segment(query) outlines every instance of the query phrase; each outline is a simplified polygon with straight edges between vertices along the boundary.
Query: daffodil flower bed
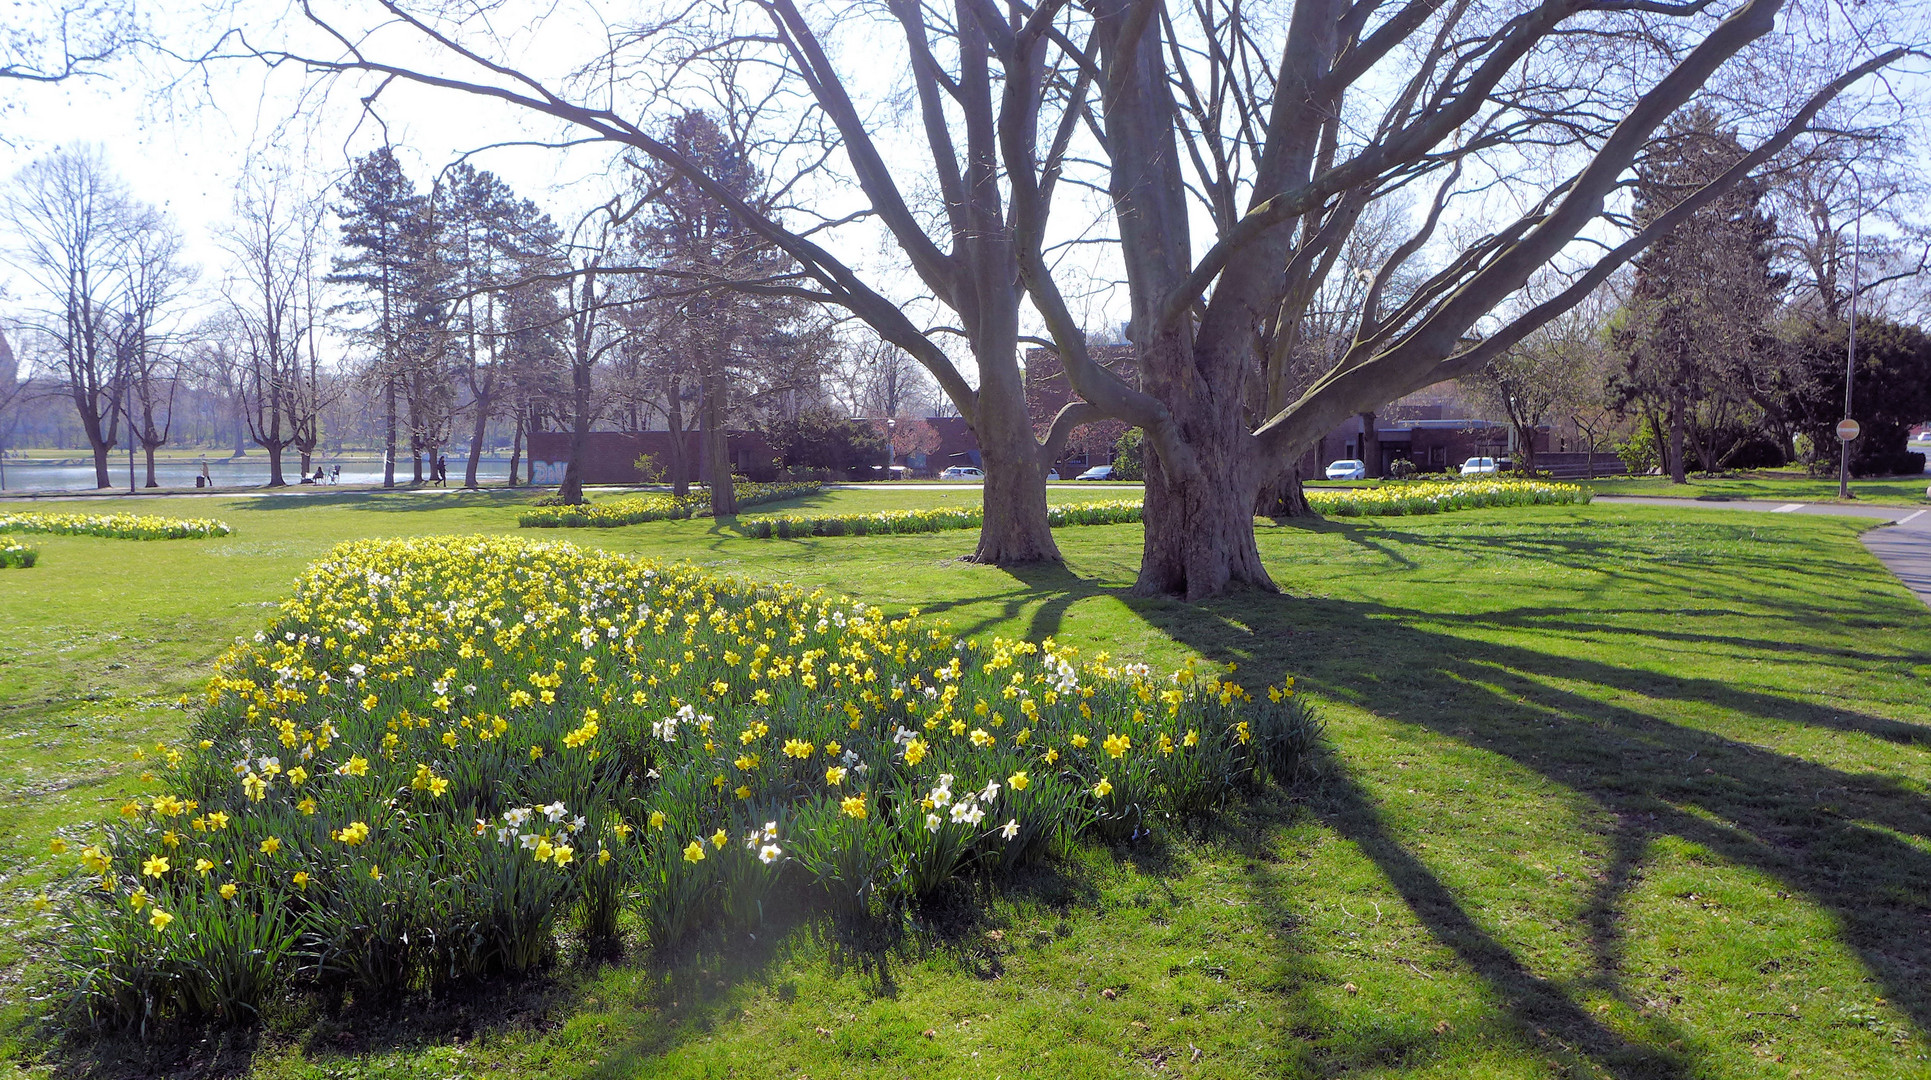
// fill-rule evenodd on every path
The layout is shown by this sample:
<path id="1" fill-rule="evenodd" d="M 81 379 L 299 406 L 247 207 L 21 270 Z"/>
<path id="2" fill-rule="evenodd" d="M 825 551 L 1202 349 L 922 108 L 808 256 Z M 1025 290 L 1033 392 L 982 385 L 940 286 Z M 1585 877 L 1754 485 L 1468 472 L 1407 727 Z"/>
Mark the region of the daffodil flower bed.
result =
<path id="1" fill-rule="evenodd" d="M 664 947 L 755 923 L 776 897 L 839 917 L 888 917 L 961 875 L 994 876 L 1087 834 L 1129 835 L 1155 815 L 1212 808 L 1241 786 L 1298 769 L 1318 733 L 1289 684 L 1251 695 L 1233 680 L 1189 668 L 1167 677 L 1046 643 L 964 641 L 912 614 L 894 617 L 848 600 L 578 549 L 564 542 L 448 537 L 348 543 L 308 570 L 270 627 L 222 658 L 190 740 L 151 751 L 154 792 L 130 801 L 94 837 L 53 840 L 55 857 L 74 860 L 57 994 L 72 1023 L 117 1027 L 194 1016 L 246 1018 L 270 995 L 309 983 L 377 996 L 441 981 L 534 968 L 550 958 L 561 925 L 596 939 L 632 925 Z"/>
<path id="2" fill-rule="evenodd" d="M 1319 513 L 1341 516 L 1428 514 L 1486 507 L 1550 504 L 1583 504 L 1590 501 L 1590 492 L 1578 485 L 1531 481 L 1483 480 L 1463 482 L 1402 483 L 1361 490 L 1306 490 L 1309 507 Z"/>
<path id="3" fill-rule="evenodd" d="M 519 517 L 520 526 L 529 528 L 580 527 L 617 527 L 662 520 L 675 520 L 707 515 L 710 508 L 709 494 L 695 491 L 689 495 L 653 494 L 630 497 L 603 503 L 532 507 Z M 733 486 L 738 506 L 748 506 L 817 494 L 823 490 L 823 484 L 814 482 L 742 483 Z"/>
<path id="4" fill-rule="evenodd" d="M 983 520 L 983 507 L 947 507 L 830 515 L 781 515 L 739 519 L 738 528 L 745 535 L 759 539 L 825 536 L 919 533 L 979 527 Z M 1054 504 L 1048 507 L 1049 522 L 1053 527 L 1129 523 L 1142 521 L 1143 507 L 1139 499 Z"/>
<path id="5" fill-rule="evenodd" d="M 0 533 L 34 533 L 95 536 L 126 539 L 149 540 L 217 537 L 229 535 L 232 530 L 225 522 L 209 519 L 178 519 L 147 515 L 125 514 L 90 515 L 84 514 L 31 511 L 15 513 L 0 513 Z"/>
<path id="6" fill-rule="evenodd" d="M 38 556 L 37 549 L 16 541 L 9 540 L 0 543 L 0 569 L 13 568 L 28 568 L 34 565 Z"/>

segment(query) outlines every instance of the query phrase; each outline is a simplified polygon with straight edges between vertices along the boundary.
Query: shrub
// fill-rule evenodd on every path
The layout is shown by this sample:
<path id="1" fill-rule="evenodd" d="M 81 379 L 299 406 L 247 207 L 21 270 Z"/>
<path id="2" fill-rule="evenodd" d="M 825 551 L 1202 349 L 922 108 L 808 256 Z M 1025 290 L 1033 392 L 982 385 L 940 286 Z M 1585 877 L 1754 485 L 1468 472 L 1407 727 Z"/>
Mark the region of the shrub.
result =
<path id="1" fill-rule="evenodd" d="M 146 515 L 124 514 L 94 515 L 30 511 L 17 513 L 0 513 L 0 533 L 35 533 L 96 536 L 112 538 L 146 540 L 218 537 L 229 535 L 232 531 L 226 523 L 210 519 L 177 519 Z"/>
<path id="2" fill-rule="evenodd" d="M 38 553 L 35 548 L 16 541 L 9 540 L 0 543 L 0 569 L 13 568 L 31 568 L 37 560 Z"/>
<path id="3" fill-rule="evenodd" d="M 639 473 L 644 483 L 654 484 L 660 482 L 664 475 L 664 470 L 656 454 L 644 453 L 634 460 L 633 466 Z"/>
<path id="4" fill-rule="evenodd" d="M 1639 424 L 1629 438 L 1615 448 L 1615 453 L 1624 464 L 1630 475 L 1635 476 L 1650 475 L 1661 466 L 1661 451 L 1651 427 L 1646 424 Z"/>
<path id="5" fill-rule="evenodd" d="M 305 572 L 275 622 L 221 659 L 189 741 L 151 754 L 163 790 L 130 800 L 81 852 L 66 905 L 57 997 L 73 1024 L 124 1027 L 186 1017 L 246 1017 L 297 976 L 373 998 L 469 976 L 529 970 L 552 959 L 556 926 L 571 922 L 587 936 L 612 934 L 627 908 L 651 942 L 665 946 L 750 926 L 779 893 L 840 918 L 890 917 L 961 875 L 995 876 L 1085 832 L 1113 833 L 1154 816 L 1210 808 L 1263 777 L 1290 775 L 1318 732 L 1287 686 L 1256 702 L 1237 684 L 1191 668 L 1160 679 L 1143 666 L 1113 667 L 1049 642 L 964 642 L 910 614 L 896 618 L 843 599 L 524 539 L 441 537 L 345 544 Z"/>
<path id="6" fill-rule="evenodd" d="M 655 494 L 632 496 L 607 502 L 569 505 L 538 505 L 519 516 L 519 525 L 526 528 L 591 527 L 617 527 L 661 520 L 682 519 L 709 514 L 710 504 L 708 491 L 699 490 L 687 495 Z M 824 486 L 816 481 L 802 482 L 758 483 L 743 481 L 734 484 L 738 505 L 745 506 L 800 497 L 820 493 Z"/>
<path id="7" fill-rule="evenodd" d="M 1131 428 L 1122 433 L 1115 446 L 1113 479 L 1127 481 L 1145 481 L 1144 431 L 1138 428 Z"/>

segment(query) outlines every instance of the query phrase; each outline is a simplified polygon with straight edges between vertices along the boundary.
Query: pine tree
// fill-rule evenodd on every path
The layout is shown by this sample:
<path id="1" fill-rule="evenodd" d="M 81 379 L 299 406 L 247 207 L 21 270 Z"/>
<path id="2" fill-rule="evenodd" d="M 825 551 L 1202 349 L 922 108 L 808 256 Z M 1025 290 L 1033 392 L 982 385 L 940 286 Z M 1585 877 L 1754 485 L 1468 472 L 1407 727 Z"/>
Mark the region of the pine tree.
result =
<path id="1" fill-rule="evenodd" d="M 384 403 L 384 487 L 394 487 L 398 431 L 398 396 L 410 383 L 409 344 L 424 286 L 423 266 L 429 223 L 428 208 L 389 147 L 384 146 L 358 160 L 340 191 L 343 201 L 336 207 L 345 254 L 336 259 L 330 281 L 360 288 L 363 296 L 342 306 L 347 310 L 367 313 L 373 321 L 363 334 L 374 350 L 370 376 Z"/>
<path id="2" fill-rule="evenodd" d="M 1618 338 L 1627 362 L 1619 386 L 1626 402 L 1640 407 L 1666 453 L 1666 466 L 1675 483 L 1686 482 L 1686 439 L 1695 434 L 1697 454 L 1706 472 L 1719 467 L 1716 439 L 1727 416 L 1750 404 L 1748 385 L 1753 368 L 1769 348 L 1768 324 L 1782 281 L 1770 268 L 1776 223 L 1763 211 L 1764 186 L 1747 179 L 1670 230 L 1635 260 L 1636 278 L 1629 316 Z M 1653 154 L 1637 168 L 1635 219 L 1640 228 L 1729 169 L 1746 151 L 1715 112 L 1699 106 L 1671 121 Z"/>

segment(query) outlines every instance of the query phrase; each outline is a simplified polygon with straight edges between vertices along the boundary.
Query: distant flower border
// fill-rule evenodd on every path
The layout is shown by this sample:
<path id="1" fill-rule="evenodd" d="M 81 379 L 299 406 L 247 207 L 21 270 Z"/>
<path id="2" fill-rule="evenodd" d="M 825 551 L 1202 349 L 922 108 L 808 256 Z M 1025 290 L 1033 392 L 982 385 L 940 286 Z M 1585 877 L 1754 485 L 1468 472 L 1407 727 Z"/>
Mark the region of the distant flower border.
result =
<path id="1" fill-rule="evenodd" d="M 1590 493 L 1578 485 L 1520 481 L 1473 481 L 1449 484 L 1435 483 L 1413 487 L 1395 485 L 1372 489 L 1338 491 L 1308 490 L 1309 507 L 1320 513 L 1338 516 L 1378 516 L 1430 514 L 1482 507 L 1589 503 Z M 786 539 L 819 536 L 914 534 L 980 527 L 984 518 L 982 507 L 947 507 L 825 515 L 788 514 L 739 519 L 737 527 L 743 535 L 757 539 Z M 1143 521 L 1143 503 L 1138 499 L 1055 504 L 1048 509 L 1051 526 L 1124 524 Z"/>
<path id="2" fill-rule="evenodd" d="M 708 493 L 694 492 L 687 495 L 647 494 L 605 502 L 573 505 L 538 506 L 524 512 L 519 518 L 519 526 L 526 528 L 608 528 L 665 520 L 679 520 L 708 515 L 710 502 Z M 823 483 L 813 482 L 746 483 L 735 485 L 736 502 L 742 507 L 818 494 L 823 491 Z"/>
<path id="3" fill-rule="evenodd" d="M 125 514 L 90 515 L 86 514 L 30 511 L 0 514 L 0 533 L 30 533 L 64 535 L 80 535 L 139 540 L 198 539 L 231 535 L 232 530 L 226 522 L 210 519 L 178 519 L 147 515 Z"/>

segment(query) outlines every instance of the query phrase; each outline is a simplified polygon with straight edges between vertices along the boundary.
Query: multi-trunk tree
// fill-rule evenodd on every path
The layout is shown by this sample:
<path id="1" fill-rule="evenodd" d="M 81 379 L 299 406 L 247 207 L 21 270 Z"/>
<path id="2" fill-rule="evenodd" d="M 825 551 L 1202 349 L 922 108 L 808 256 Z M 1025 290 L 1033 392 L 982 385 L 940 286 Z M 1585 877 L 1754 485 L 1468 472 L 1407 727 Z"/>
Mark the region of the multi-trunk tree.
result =
<path id="1" fill-rule="evenodd" d="M 1291 463 L 1341 420 L 1431 383 L 1474 372 L 1588 294 L 1655 239 L 1779 153 L 1837 93 L 1914 50 L 1880 44 L 1827 71 L 1811 61 L 1827 51 L 1790 52 L 1776 82 L 1748 74 L 1761 122 L 1734 165 L 1641 224 L 1616 200 L 1661 127 L 1774 31 L 1784 0 L 1554 0 L 1504 7 L 1469 2 L 1293 0 L 1284 16 L 1231 0 L 1205 0 L 1185 8 L 1156 0 L 887 2 L 883 7 L 804 11 L 794 0 L 689 5 L 620 27 L 565 77 L 518 67 L 514 47 L 491 31 L 501 17 L 392 0 L 303 12 L 338 39 L 360 42 L 349 55 L 250 54 L 323 72 L 416 82 L 549 116 L 666 166 L 727 207 L 794 262 L 789 279 L 740 284 L 839 305 L 924 364 L 978 434 L 987 470 L 985 523 L 975 557 L 1004 563 L 1058 556 L 1046 522 L 1043 469 L 1072 425 L 1105 415 L 1147 431 L 1147 508 L 1140 591 L 1200 598 L 1233 584 L 1272 586 L 1257 553 L 1251 516 Z M 1092 363 L 1056 257 L 1067 240 L 1050 215 L 1057 190 L 1082 184 L 1103 189 L 1129 294 L 1138 387 Z M 1299 395 L 1281 394 L 1269 346 L 1300 325 L 1373 201 L 1420 191 L 1409 236 L 1371 271 L 1348 348 Z M 763 212 L 653 133 L 653 119 L 699 98 L 754 116 L 782 214 Z M 1044 324 L 1078 394 L 1041 444 L 1028 420 L 1017 356 L 1024 304 Z M 922 327 L 878 276 L 859 271 L 867 248 L 842 226 L 865 220 L 946 316 Z M 1859 45 L 1897 40 L 1885 22 L 1911 9 L 1881 3 L 1836 12 Z M 1555 267 L 1570 286 L 1504 319 L 1495 316 L 1536 274 Z M 972 354 L 976 385 L 951 358 L 954 342 Z M 802 204 L 811 192 L 826 199 L 815 219 Z"/>

